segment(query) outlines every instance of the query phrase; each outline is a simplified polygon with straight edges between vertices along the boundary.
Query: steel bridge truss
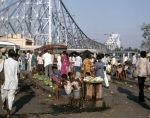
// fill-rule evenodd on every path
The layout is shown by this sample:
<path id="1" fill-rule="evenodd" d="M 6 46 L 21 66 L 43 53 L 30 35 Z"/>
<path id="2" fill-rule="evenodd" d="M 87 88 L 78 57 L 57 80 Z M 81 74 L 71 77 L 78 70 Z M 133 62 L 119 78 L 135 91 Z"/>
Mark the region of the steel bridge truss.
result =
<path id="1" fill-rule="evenodd" d="M 63 44 L 67 45 L 69 49 L 97 49 L 102 51 L 106 50 L 106 46 L 105 45 L 90 39 L 86 36 L 76 23 L 70 14 L 62 1 L 63 0 L 0 0 L 0 35 L 5 35 L 9 33 L 14 34 L 22 34 L 24 38 L 25 37 L 29 37 L 34 38 L 34 41 L 35 45 L 42 45 L 51 43 L 52 44 Z"/>

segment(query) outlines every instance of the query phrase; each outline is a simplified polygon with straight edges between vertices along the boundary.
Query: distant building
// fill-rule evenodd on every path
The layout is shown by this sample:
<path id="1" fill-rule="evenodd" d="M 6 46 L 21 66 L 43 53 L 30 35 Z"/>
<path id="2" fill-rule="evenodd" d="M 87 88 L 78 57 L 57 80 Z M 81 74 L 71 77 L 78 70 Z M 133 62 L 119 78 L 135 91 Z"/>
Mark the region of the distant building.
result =
<path id="1" fill-rule="evenodd" d="M 8 34 L 5 36 L 0 36 L 0 41 L 6 41 L 14 43 L 17 45 L 19 45 L 21 50 L 29 50 L 37 48 L 41 46 L 42 45 L 38 46 L 40 45 L 37 46 L 37 44 L 35 47 L 34 43 L 34 39 L 32 38 L 27 38 L 22 36 L 22 34 L 12 35 L 14 34 Z"/>
<path id="2" fill-rule="evenodd" d="M 120 35 L 118 34 L 110 34 L 109 38 L 108 38 L 104 44 L 108 47 L 106 48 L 112 51 L 118 48 L 120 49 L 121 48 L 121 44 Z"/>

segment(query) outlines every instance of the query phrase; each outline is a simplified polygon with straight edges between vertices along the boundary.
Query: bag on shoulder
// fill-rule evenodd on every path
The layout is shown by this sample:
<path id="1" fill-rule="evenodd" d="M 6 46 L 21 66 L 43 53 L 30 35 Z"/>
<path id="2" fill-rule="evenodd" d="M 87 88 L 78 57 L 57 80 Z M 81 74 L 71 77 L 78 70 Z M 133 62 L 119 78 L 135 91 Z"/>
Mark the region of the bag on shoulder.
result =
<path id="1" fill-rule="evenodd" d="M 133 78 L 137 78 L 139 73 L 139 72 L 138 68 L 137 68 L 133 70 L 132 75 Z"/>

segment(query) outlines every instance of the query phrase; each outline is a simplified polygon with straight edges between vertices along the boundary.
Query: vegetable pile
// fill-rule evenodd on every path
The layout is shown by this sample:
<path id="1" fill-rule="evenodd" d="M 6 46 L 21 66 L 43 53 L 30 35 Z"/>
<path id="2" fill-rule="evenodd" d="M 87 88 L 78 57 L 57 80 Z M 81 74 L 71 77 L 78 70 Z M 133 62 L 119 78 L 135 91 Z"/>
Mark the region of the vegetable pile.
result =
<path id="1" fill-rule="evenodd" d="M 43 81 L 43 83 L 45 86 L 49 86 L 52 87 L 53 91 L 57 89 L 58 87 L 55 83 L 54 85 L 51 78 L 45 78 L 45 76 L 43 75 L 39 75 L 37 72 L 35 75 L 34 73 L 33 79 L 40 80 L 38 81 Z"/>
<path id="2" fill-rule="evenodd" d="M 105 80 L 103 78 L 99 77 L 94 77 L 96 78 L 91 77 L 91 78 L 86 79 L 82 79 L 86 82 L 93 83 L 99 82 L 103 82 Z"/>

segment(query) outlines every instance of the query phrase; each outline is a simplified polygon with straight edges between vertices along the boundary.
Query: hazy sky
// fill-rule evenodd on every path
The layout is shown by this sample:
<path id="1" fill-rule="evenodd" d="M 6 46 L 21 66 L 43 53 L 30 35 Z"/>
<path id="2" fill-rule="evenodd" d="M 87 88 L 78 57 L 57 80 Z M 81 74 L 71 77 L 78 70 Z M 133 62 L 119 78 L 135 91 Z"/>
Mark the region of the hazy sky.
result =
<path id="1" fill-rule="evenodd" d="M 139 48 L 141 43 L 143 39 L 142 35 L 143 33 L 140 28 L 140 26 L 144 23 L 149 24 L 150 22 L 150 0 L 62 0 L 67 8 L 71 15 L 75 15 L 73 18 L 81 29 L 88 37 L 92 39 L 96 39 L 99 42 L 103 43 L 108 39 L 108 35 L 103 35 L 106 34 L 112 34 L 110 33 L 120 34 L 123 47 L 125 48 L 128 47 Z"/>

